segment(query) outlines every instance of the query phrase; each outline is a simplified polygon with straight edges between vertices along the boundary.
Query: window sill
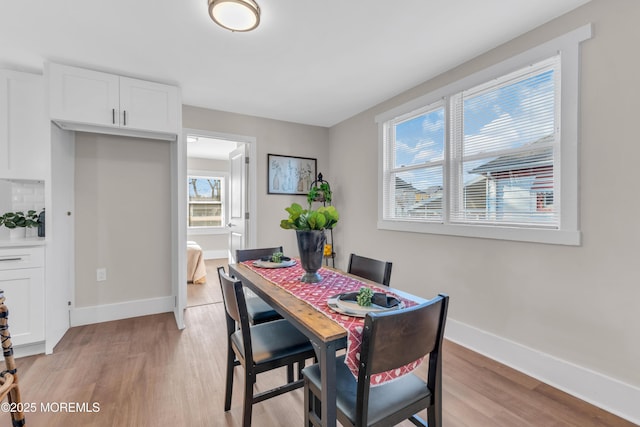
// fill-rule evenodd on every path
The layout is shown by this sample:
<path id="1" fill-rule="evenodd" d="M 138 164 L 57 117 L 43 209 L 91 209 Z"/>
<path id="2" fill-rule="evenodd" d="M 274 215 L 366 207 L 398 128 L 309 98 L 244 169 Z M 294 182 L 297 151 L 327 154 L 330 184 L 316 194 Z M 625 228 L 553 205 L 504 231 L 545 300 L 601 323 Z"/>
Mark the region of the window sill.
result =
<path id="1" fill-rule="evenodd" d="M 203 228 L 187 228 L 187 235 L 220 235 L 229 233 L 225 227 L 207 227 Z"/>
<path id="2" fill-rule="evenodd" d="M 377 222 L 377 229 L 385 230 L 445 235 L 503 240 L 575 246 L 581 246 L 581 235 L 580 231 L 555 230 L 543 229 L 528 229 L 509 227 L 445 224 L 423 223 L 407 221 L 397 221 L 383 220 Z"/>

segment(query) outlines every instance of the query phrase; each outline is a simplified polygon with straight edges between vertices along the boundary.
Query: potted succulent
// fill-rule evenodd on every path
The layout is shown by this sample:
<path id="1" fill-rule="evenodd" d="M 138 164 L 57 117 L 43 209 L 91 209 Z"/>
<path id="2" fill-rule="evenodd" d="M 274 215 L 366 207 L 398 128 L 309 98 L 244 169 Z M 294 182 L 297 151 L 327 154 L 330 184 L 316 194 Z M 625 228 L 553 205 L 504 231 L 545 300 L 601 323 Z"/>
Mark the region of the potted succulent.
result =
<path id="1" fill-rule="evenodd" d="M 325 230 L 333 228 L 339 219 L 339 215 L 336 209 L 332 206 L 320 207 L 316 210 L 311 209 L 311 203 L 308 209 L 304 209 L 301 205 L 294 203 L 289 207 L 284 209 L 290 214 L 288 218 L 282 220 L 280 224 L 281 228 L 296 230 L 301 265 L 305 272 L 301 279 L 302 282 L 311 283 L 321 282 L 322 278 L 317 272 L 321 267 L 324 254 L 324 246 L 326 241 Z"/>
<path id="2" fill-rule="evenodd" d="M 10 230 L 16 230 L 22 228 L 25 230 L 20 230 L 23 238 L 27 228 L 38 227 L 38 213 L 34 210 L 29 210 L 26 214 L 22 211 L 8 212 L 0 216 L 0 226 L 4 226 Z M 16 235 L 14 234 L 12 238 Z"/>

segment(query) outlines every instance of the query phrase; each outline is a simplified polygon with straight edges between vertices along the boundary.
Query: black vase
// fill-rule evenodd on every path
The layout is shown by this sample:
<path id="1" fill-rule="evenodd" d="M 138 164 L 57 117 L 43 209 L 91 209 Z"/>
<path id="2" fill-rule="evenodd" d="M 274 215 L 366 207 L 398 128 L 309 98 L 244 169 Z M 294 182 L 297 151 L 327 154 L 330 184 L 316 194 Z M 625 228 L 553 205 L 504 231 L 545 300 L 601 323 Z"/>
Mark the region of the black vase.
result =
<path id="1" fill-rule="evenodd" d="M 300 258 L 302 268 L 305 270 L 305 274 L 301 277 L 301 281 L 307 283 L 316 283 L 321 281 L 322 277 L 317 272 L 322 266 L 324 247 L 326 241 L 326 237 L 323 230 L 296 230 L 298 247 Z"/>

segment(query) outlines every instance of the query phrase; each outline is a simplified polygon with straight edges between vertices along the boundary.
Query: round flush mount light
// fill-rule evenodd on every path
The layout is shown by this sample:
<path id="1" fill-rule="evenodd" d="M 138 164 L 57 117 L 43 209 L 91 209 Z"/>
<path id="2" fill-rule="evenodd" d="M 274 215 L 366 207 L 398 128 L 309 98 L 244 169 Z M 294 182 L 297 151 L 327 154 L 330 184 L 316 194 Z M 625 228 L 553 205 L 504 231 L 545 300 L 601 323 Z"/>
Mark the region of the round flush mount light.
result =
<path id="1" fill-rule="evenodd" d="M 213 21 L 222 27 L 231 31 L 238 32 L 245 32 L 253 30 L 259 25 L 260 19 L 260 9 L 257 3 L 252 0 L 208 0 L 208 6 L 209 14 Z"/>

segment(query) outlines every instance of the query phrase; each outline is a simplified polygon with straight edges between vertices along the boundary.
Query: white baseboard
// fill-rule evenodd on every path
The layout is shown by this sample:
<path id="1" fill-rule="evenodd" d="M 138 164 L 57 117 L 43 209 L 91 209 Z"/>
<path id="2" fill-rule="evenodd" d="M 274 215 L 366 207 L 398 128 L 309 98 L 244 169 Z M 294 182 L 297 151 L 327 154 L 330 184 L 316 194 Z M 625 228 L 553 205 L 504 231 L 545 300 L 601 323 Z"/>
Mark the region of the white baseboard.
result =
<path id="1" fill-rule="evenodd" d="M 548 354 L 541 352 L 449 318 L 447 321 L 445 337 L 452 341 L 515 369 L 587 402 L 636 424 L 640 425 L 640 388 L 627 384 L 594 371 L 557 358 Z"/>
<path id="2" fill-rule="evenodd" d="M 75 308 L 70 311 L 70 325 L 71 327 L 129 318 L 161 313 L 170 312 L 174 311 L 175 299 L 173 296 L 168 296 L 141 300 L 129 301 L 125 302 L 95 306 Z"/>
<path id="3" fill-rule="evenodd" d="M 28 344 L 18 345 L 13 346 L 14 353 L 14 357 L 18 358 L 40 354 L 45 353 L 45 341 L 40 341 L 40 342 Z"/>
<path id="4" fill-rule="evenodd" d="M 207 250 L 203 251 L 203 256 L 205 260 L 212 259 L 222 259 L 222 258 L 226 259 L 228 256 L 228 252 L 225 248 L 224 250 Z"/>

